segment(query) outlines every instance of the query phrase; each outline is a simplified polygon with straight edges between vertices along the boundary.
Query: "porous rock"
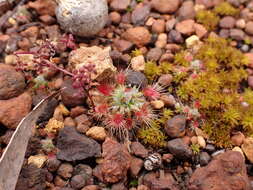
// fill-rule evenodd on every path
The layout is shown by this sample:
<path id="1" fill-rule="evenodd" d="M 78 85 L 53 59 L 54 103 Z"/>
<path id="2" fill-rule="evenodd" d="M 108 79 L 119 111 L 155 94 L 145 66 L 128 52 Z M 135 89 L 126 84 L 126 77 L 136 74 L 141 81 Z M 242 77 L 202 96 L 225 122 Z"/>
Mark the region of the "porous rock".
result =
<path id="1" fill-rule="evenodd" d="M 197 168 L 191 177 L 189 183 L 188 189 L 191 190 L 222 190 L 220 189 L 227 190 L 250 190 L 250 182 L 247 175 L 246 169 L 246 165 L 245 165 L 243 156 L 239 152 L 235 151 L 228 151 L 216 157 L 205 167 Z"/>
<path id="2" fill-rule="evenodd" d="M 74 0 L 76 1 L 70 0 L 65 0 L 61 2 L 60 2 L 57 8 L 56 9 L 56 16 L 58 21 L 62 28 L 63 29 L 67 32 L 84 37 L 92 36 L 98 33 L 105 25 L 107 21 L 108 17 L 108 8 L 106 0 Z"/>
<path id="3" fill-rule="evenodd" d="M 95 176 L 101 181 L 105 183 L 114 183 L 118 182 L 126 177 L 128 169 L 130 168 L 131 160 L 131 156 L 125 146 L 111 139 L 107 138 L 103 144 L 102 146 L 103 150 L 103 155 L 102 153 L 103 158 L 104 158 L 102 163 L 97 166 L 93 171 L 93 175 Z"/>
<path id="4" fill-rule="evenodd" d="M 100 81 L 109 77 L 116 71 L 116 69 L 113 65 L 113 64 L 112 60 L 110 56 L 110 52 L 111 48 L 109 47 L 103 49 L 97 46 L 93 46 L 91 47 L 82 47 L 71 52 L 69 59 L 70 64 L 72 64 L 74 68 L 78 69 L 82 67 L 82 66 L 86 66 L 90 64 L 94 64 L 96 73 L 92 73 L 91 78 Z"/>

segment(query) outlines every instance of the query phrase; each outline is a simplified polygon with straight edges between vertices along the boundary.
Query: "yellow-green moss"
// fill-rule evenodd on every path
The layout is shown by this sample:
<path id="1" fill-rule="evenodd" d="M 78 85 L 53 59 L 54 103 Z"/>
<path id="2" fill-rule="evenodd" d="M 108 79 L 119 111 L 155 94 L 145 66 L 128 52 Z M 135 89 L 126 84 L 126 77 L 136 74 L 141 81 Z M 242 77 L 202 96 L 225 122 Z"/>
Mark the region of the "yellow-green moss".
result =
<path id="1" fill-rule="evenodd" d="M 146 76 L 149 80 L 154 80 L 155 78 L 156 77 L 160 75 L 161 75 L 162 72 L 160 68 L 156 63 L 152 61 L 148 61 L 147 63 L 146 61 L 145 68 L 144 72 Z"/>
<path id="2" fill-rule="evenodd" d="M 223 2 L 221 3 L 214 8 L 214 12 L 219 15 L 224 16 L 234 16 L 238 14 L 239 13 L 239 9 L 234 8 L 230 3 L 226 2 Z"/>
<path id="3" fill-rule="evenodd" d="M 233 129 L 242 127 L 245 132 L 249 134 L 253 134 L 253 91 L 247 88 L 244 93 L 239 93 L 240 86 L 240 82 L 247 78 L 247 73 L 244 67 L 248 64 L 246 57 L 238 50 L 229 46 L 228 42 L 226 40 L 219 38 L 209 38 L 200 49 L 194 58 L 203 61 L 204 67 L 205 69 L 197 74 L 194 78 L 190 77 L 178 87 L 177 94 L 183 100 L 187 102 L 194 100 L 198 100 L 200 104 L 199 112 L 205 117 L 203 129 L 209 135 L 211 139 L 215 141 L 218 146 L 225 147 L 230 146 L 230 136 Z M 243 104 L 242 101 L 246 101 Z"/>
<path id="4" fill-rule="evenodd" d="M 155 124 L 149 127 L 145 128 L 143 128 L 139 129 L 138 134 L 137 133 L 138 138 L 142 140 L 143 142 L 144 143 L 150 145 L 154 147 L 165 147 L 166 145 L 166 136 L 161 130 L 159 124 Z"/>
<path id="5" fill-rule="evenodd" d="M 136 57 L 140 55 L 142 55 L 142 51 L 140 49 L 136 49 L 132 51 L 131 54 L 132 57 Z"/>
<path id="6" fill-rule="evenodd" d="M 197 22 L 203 24 L 206 29 L 209 30 L 214 30 L 219 22 L 220 18 L 213 12 L 208 10 L 200 10 L 202 11 L 198 11 L 196 15 Z"/>

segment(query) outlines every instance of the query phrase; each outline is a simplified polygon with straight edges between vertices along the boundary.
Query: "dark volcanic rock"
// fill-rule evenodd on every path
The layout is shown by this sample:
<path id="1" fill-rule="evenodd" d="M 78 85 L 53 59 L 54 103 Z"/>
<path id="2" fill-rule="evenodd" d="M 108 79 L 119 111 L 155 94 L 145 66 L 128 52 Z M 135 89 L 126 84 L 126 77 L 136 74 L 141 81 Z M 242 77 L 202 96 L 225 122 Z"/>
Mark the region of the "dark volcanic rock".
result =
<path id="1" fill-rule="evenodd" d="M 46 106 L 45 110 L 39 117 L 36 122 L 38 124 L 42 122 L 47 121 L 53 116 L 54 111 L 58 104 L 58 102 L 54 97 Z"/>
<path id="2" fill-rule="evenodd" d="M 72 80 L 67 80 L 63 82 L 62 88 L 65 88 L 61 91 L 61 95 L 62 101 L 64 105 L 69 107 L 73 107 L 84 104 L 86 99 L 86 95 L 80 95 L 80 93 L 78 93 L 78 89 L 73 88 L 72 84 Z"/>
<path id="3" fill-rule="evenodd" d="M 147 19 L 150 13 L 151 8 L 150 4 L 144 4 L 146 5 L 140 4 L 138 4 L 133 11 L 131 15 L 131 19 L 133 24 L 137 25 L 144 24 L 145 20 Z"/>
<path id="4" fill-rule="evenodd" d="M 188 189 L 191 190 L 250 190 L 250 182 L 247 175 L 245 161 L 241 153 L 234 151 L 228 151 L 225 153 L 221 154 L 215 158 L 205 167 L 200 168 L 196 169 L 190 179 Z"/>
<path id="5" fill-rule="evenodd" d="M 29 166 L 24 166 L 21 171 L 15 190 L 45 190 L 46 188 L 46 172 L 42 169 L 35 167 L 37 166 L 31 165 L 27 165 Z"/>
<path id="6" fill-rule="evenodd" d="M 193 154 L 192 151 L 187 144 L 184 143 L 182 139 L 178 138 L 176 139 L 175 139 L 168 141 L 168 148 L 171 153 L 176 157 L 180 159 L 189 159 L 191 158 Z"/>
<path id="7" fill-rule="evenodd" d="M 87 158 L 100 156 L 101 152 L 101 148 L 99 144 L 96 141 L 78 133 L 73 127 L 64 127 L 59 133 L 57 140 L 57 149 L 58 147 L 59 151 L 57 154 L 57 158 L 61 160 L 70 161 L 83 160 Z"/>
<path id="8" fill-rule="evenodd" d="M 126 83 L 130 85 L 139 87 L 144 88 L 147 86 L 148 82 L 147 78 L 146 77 L 143 73 L 136 71 L 128 70 L 130 71 L 127 71 Z"/>

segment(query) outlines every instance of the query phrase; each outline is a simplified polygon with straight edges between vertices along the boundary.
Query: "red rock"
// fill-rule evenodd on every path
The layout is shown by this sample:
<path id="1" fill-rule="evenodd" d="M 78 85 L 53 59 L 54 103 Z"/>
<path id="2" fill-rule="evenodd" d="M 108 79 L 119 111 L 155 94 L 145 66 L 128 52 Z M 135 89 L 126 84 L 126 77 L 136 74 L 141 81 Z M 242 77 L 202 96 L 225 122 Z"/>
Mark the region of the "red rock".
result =
<path id="1" fill-rule="evenodd" d="M 55 11 L 56 5 L 55 1 L 49 0 L 37 0 L 33 2 L 31 0 L 28 4 L 29 7 L 35 9 L 39 15 L 45 15 L 47 14 L 51 16 L 55 16 Z"/>
<path id="2" fill-rule="evenodd" d="M 183 136 L 185 134 L 185 130 L 186 120 L 185 116 L 181 115 L 177 115 L 167 121 L 165 126 L 165 130 L 168 136 L 174 138 Z"/>
<path id="3" fill-rule="evenodd" d="M 159 19 L 155 21 L 154 22 L 152 26 L 152 32 L 155 33 L 163 33 L 165 30 L 165 21 L 161 19 Z"/>
<path id="4" fill-rule="evenodd" d="M 118 12 L 114 11 L 110 13 L 109 16 L 109 17 L 112 22 L 112 23 L 117 24 L 119 24 L 121 20 L 121 16 Z"/>
<path id="5" fill-rule="evenodd" d="M 236 146 L 241 146 L 245 138 L 244 134 L 240 132 L 238 132 L 231 137 L 231 142 Z"/>
<path id="6" fill-rule="evenodd" d="M 151 35 L 149 31 L 144 27 L 137 27 L 133 28 L 127 29 L 125 33 L 123 33 L 122 37 L 127 40 L 128 40 L 133 43 L 139 47 L 141 47 L 149 43 L 151 39 Z"/>
<path id="7" fill-rule="evenodd" d="M 21 33 L 22 36 L 25 37 L 29 38 L 30 39 L 36 40 L 39 34 L 39 28 L 37 26 L 33 26 L 28 28 L 22 32 Z"/>
<path id="8" fill-rule="evenodd" d="M 8 128 L 15 129 L 20 121 L 21 121 L 23 117 L 24 117 L 30 112 L 32 103 L 32 98 L 29 93 L 24 93 L 19 96 L 8 100 L 0 100 L 0 123 L 1 123 Z"/>
<path id="9" fill-rule="evenodd" d="M 158 61 L 160 58 L 163 52 L 161 48 L 151 48 L 147 54 L 146 56 L 147 60 L 156 61 Z"/>
<path id="10" fill-rule="evenodd" d="M 196 2 L 194 3 L 203 5 L 207 8 L 210 8 L 214 6 L 214 4 L 213 0 L 196 0 Z"/>
<path id="11" fill-rule="evenodd" d="M 240 152 L 233 151 L 228 151 L 214 158 L 206 167 L 197 168 L 191 177 L 189 183 L 188 190 L 245 190 L 250 190 L 250 182 L 247 175 L 246 167 L 244 159 Z"/>
<path id="12" fill-rule="evenodd" d="M 4 14 L 5 12 L 11 8 L 11 5 L 8 0 L 4 0 L 0 1 L 0 16 Z"/>
<path id="13" fill-rule="evenodd" d="M 100 190 L 100 187 L 96 185 L 89 185 L 87 186 L 86 186 L 80 190 Z"/>
<path id="14" fill-rule="evenodd" d="M 132 142 L 131 145 L 131 149 L 134 155 L 139 157 L 146 158 L 148 155 L 148 151 L 141 143 L 137 142 Z"/>
<path id="15" fill-rule="evenodd" d="M 135 157 L 133 157 L 131 163 L 130 168 L 130 172 L 133 177 L 137 177 L 138 173 L 139 173 L 143 166 L 143 160 Z"/>
<path id="16" fill-rule="evenodd" d="M 133 47 L 133 43 L 129 41 L 116 39 L 114 42 L 114 44 L 118 51 L 123 52 L 123 53 L 128 51 Z"/>
<path id="17" fill-rule="evenodd" d="M 72 165 L 68 163 L 65 163 L 61 164 L 57 171 L 57 174 L 66 179 L 71 178 L 73 171 L 74 170 Z"/>
<path id="18" fill-rule="evenodd" d="M 0 64 L 0 100 L 3 100 L 15 97 L 19 95 L 23 92 L 26 85 L 25 83 L 25 79 L 23 75 L 15 70 L 15 68 L 11 66 L 3 64 Z"/>
<path id="19" fill-rule="evenodd" d="M 22 38 L 22 39 L 18 41 L 18 45 L 20 49 L 28 51 L 26 50 L 29 50 L 30 46 L 31 48 L 31 44 L 29 40 L 30 39 L 24 38 Z"/>
<path id="20" fill-rule="evenodd" d="M 77 122 L 77 126 L 76 128 L 78 132 L 82 133 L 86 133 L 89 129 L 89 128 L 91 125 L 92 124 L 89 117 L 87 115 L 83 114 L 79 115 L 79 116 L 75 118 L 76 124 Z"/>
<path id="21" fill-rule="evenodd" d="M 103 144 L 102 146 L 103 150 L 103 155 L 102 153 L 103 158 L 104 158 L 102 163 L 97 166 L 93 171 L 93 175 L 95 176 L 101 181 L 105 183 L 116 183 L 125 178 L 127 174 L 128 169 L 130 168 L 131 160 L 131 156 L 127 150 L 127 148 L 123 145 L 111 139 L 107 138 Z"/>
<path id="22" fill-rule="evenodd" d="M 246 23 L 246 25 L 245 29 L 246 33 L 250 34 L 248 35 L 253 35 L 253 21 L 250 21 Z"/>
<path id="23" fill-rule="evenodd" d="M 132 23 L 136 25 L 137 24 L 144 24 L 144 23 L 148 17 L 150 13 L 151 8 L 150 4 L 147 4 L 139 3 L 134 9 L 131 15 L 131 17 Z"/>
<path id="24" fill-rule="evenodd" d="M 70 115 L 73 119 L 74 118 L 82 114 L 86 113 L 87 110 L 83 107 L 81 106 L 77 106 L 73 108 L 70 110 Z"/>
<path id="25" fill-rule="evenodd" d="M 249 87 L 253 88 L 253 76 L 249 76 L 248 79 L 248 83 Z"/>
<path id="26" fill-rule="evenodd" d="M 173 177 L 170 173 L 165 173 L 163 177 L 158 175 L 158 174 L 154 172 L 150 172 L 145 175 L 143 179 L 143 184 L 150 188 L 152 190 L 167 190 L 165 189 L 174 190 L 179 190 L 179 187 L 178 187 L 176 182 Z"/>
<path id="27" fill-rule="evenodd" d="M 235 18 L 231 16 L 226 16 L 224 17 L 220 20 L 219 25 L 221 28 L 230 29 L 234 27 L 235 26 L 235 22 L 236 22 Z"/>
<path id="28" fill-rule="evenodd" d="M 125 186 L 123 182 L 118 182 L 120 183 L 114 184 L 112 185 L 111 190 L 128 190 Z"/>
<path id="29" fill-rule="evenodd" d="M 43 15 L 38 18 L 44 23 L 48 25 L 50 25 L 54 23 L 55 23 L 56 19 L 55 18 L 51 16 L 46 14 L 47 15 Z"/>
<path id="30" fill-rule="evenodd" d="M 208 32 L 206 28 L 202 25 L 197 23 L 195 23 L 194 26 L 195 31 L 196 35 L 200 38 L 204 37 Z"/>
<path id="31" fill-rule="evenodd" d="M 174 13 L 179 7 L 180 1 L 178 0 L 152 0 L 151 3 L 152 3 L 152 7 L 157 11 L 161 13 Z"/>
<path id="32" fill-rule="evenodd" d="M 185 35 L 189 35 L 193 34 L 195 30 L 194 27 L 194 20 L 188 19 L 189 20 L 185 20 L 180 22 L 176 24 L 176 30 L 181 33 Z"/>
<path id="33" fill-rule="evenodd" d="M 238 29 L 231 29 L 230 32 L 230 36 L 231 38 L 239 41 L 244 40 L 245 34 L 243 31 L 244 30 Z"/>
<path id="34" fill-rule="evenodd" d="M 125 11 L 129 5 L 130 4 L 130 0 L 112 0 L 111 4 L 110 2 L 110 6 L 113 10 L 120 11 Z"/>
<path id="35" fill-rule="evenodd" d="M 194 19 L 195 15 L 194 5 L 193 1 L 184 1 L 178 12 L 179 12 L 179 15 L 178 16 L 180 20 L 190 19 Z"/>
<path id="36" fill-rule="evenodd" d="M 244 55 L 248 58 L 249 62 L 249 65 L 247 65 L 251 68 L 253 68 L 253 53 L 245 53 Z"/>
<path id="37" fill-rule="evenodd" d="M 168 87 L 171 83 L 173 79 L 173 76 L 170 74 L 164 74 L 160 76 L 158 80 L 158 82 L 161 86 Z"/>
<path id="38" fill-rule="evenodd" d="M 5 34 L 0 34 L 0 41 L 5 42 L 7 42 L 10 38 L 10 36 Z"/>
<path id="39" fill-rule="evenodd" d="M 73 88 L 72 84 L 72 80 L 65 80 L 61 87 L 65 88 L 61 91 L 61 96 L 63 104 L 68 107 L 75 107 L 84 104 L 84 103 L 86 99 L 86 95 L 85 95 L 78 93 L 78 89 Z"/>

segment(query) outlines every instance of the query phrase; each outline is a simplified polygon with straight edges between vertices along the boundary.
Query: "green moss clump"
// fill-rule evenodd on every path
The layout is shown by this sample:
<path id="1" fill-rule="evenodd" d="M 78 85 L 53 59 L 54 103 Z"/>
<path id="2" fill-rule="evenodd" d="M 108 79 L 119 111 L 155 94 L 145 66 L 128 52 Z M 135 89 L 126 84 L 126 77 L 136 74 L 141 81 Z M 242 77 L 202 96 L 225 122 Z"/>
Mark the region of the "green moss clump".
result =
<path id="1" fill-rule="evenodd" d="M 209 30 L 214 30 L 218 24 L 220 19 L 219 16 L 217 16 L 214 12 L 207 10 L 200 10 L 202 11 L 198 11 L 196 15 L 197 22 L 203 24 L 206 29 Z"/>
<path id="2" fill-rule="evenodd" d="M 246 58 L 240 51 L 230 47 L 228 43 L 225 39 L 217 38 L 209 38 L 200 49 L 194 58 L 202 61 L 204 66 L 204 67 L 194 78 L 190 77 L 179 86 L 177 93 L 182 99 L 188 102 L 194 100 L 199 101 L 200 105 L 199 111 L 205 119 L 203 127 L 204 131 L 209 135 L 211 139 L 215 141 L 218 146 L 223 147 L 231 146 L 230 139 L 231 132 L 235 129 L 242 129 L 249 134 L 253 134 L 253 93 L 250 89 L 246 89 L 244 93 L 239 92 L 241 90 L 240 82 L 247 78 L 247 73 L 244 66 L 248 64 L 248 60 Z"/>
<path id="3" fill-rule="evenodd" d="M 136 49 L 132 51 L 131 54 L 132 57 L 136 57 L 140 55 L 142 55 L 142 51 L 140 49 Z"/>
<path id="4" fill-rule="evenodd" d="M 214 8 L 214 12 L 219 15 L 224 16 L 234 16 L 238 14 L 239 13 L 239 9 L 234 8 L 230 3 L 226 2 L 223 2 L 221 3 Z"/>
<path id="5" fill-rule="evenodd" d="M 160 124 L 158 122 L 154 122 L 150 127 L 144 128 L 139 129 L 138 134 L 137 133 L 138 138 L 142 140 L 145 144 L 148 144 L 154 147 L 165 147 L 166 145 L 166 135 L 162 132 L 160 128 Z"/>
<path id="6" fill-rule="evenodd" d="M 147 63 L 146 61 L 145 68 L 144 72 L 146 76 L 149 80 L 154 80 L 155 78 L 156 77 L 162 74 L 162 70 L 161 69 L 156 63 L 152 61 L 148 61 Z"/>

